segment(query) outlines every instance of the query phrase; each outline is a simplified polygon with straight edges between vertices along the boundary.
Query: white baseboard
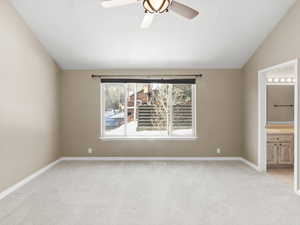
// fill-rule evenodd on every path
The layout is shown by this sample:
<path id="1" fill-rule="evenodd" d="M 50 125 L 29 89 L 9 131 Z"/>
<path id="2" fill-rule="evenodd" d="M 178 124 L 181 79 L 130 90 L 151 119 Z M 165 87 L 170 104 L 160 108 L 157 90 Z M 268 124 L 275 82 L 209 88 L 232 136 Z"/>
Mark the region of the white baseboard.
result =
<path id="1" fill-rule="evenodd" d="M 259 172 L 261 172 L 261 171 L 258 166 L 257 166 L 249 161 L 241 157 L 62 157 L 61 160 L 64 161 L 240 161 L 244 163 Z"/>
<path id="2" fill-rule="evenodd" d="M 239 157 L 62 157 L 61 160 L 64 161 L 239 161 L 242 159 Z"/>
<path id="3" fill-rule="evenodd" d="M 240 161 L 251 167 L 258 171 L 260 171 L 258 167 L 252 163 L 245 159 L 240 157 L 63 157 L 53 162 L 47 166 L 41 169 L 12 186 L 0 193 L 0 200 L 2 199 L 11 193 L 15 191 L 32 180 L 45 172 L 50 169 L 57 164 L 62 161 Z M 300 190 L 296 193 L 300 195 Z"/>
<path id="4" fill-rule="evenodd" d="M 244 158 L 240 158 L 241 161 L 252 168 L 259 172 L 261 172 L 260 168 L 256 165 L 249 161 Z"/>
<path id="5" fill-rule="evenodd" d="M 32 180 L 45 172 L 54 166 L 61 161 L 61 158 L 51 163 L 45 167 L 37 171 L 31 175 L 25 178 L 14 185 L 8 188 L 1 192 L 0 193 L 0 200 L 4 198 L 8 195 L 15 191 L 24 185 L 28 183 Z"/>

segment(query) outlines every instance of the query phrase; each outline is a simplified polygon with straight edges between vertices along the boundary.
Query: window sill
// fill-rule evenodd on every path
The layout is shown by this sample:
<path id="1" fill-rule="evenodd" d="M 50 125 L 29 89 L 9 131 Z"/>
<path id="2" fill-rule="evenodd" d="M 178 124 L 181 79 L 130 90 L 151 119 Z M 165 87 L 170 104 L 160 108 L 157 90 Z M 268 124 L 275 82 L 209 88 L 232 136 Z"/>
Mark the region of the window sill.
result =
<path id="1" fill-rule="evenodd" d="M 105 141 L 161 141 L 159 140 L 166 141 L 170 140 L 177 141 L 192 141 L 197 140 L 200 138 L 198 137 L 99 137 L 100 140 Z"/>

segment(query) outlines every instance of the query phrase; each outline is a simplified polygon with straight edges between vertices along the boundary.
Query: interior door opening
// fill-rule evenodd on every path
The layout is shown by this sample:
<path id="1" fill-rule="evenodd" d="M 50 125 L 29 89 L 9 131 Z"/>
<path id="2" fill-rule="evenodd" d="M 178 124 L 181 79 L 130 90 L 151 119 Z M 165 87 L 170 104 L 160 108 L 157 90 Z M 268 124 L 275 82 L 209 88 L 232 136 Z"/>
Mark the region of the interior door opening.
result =
<path id="1" fill-rule="evenodd" d="M 273 83 L 273 78 L 267 78 L 272 82 L 267 82 L 267 110 L 266 133 L 267 138 L 266 142 L 267 148 L 267 171 L 270 176 L 272 176 L 280 181 L 288 184 L 292 186 L 294 178 L 294 107 L 294 79 L 292 73 L 289 77 L 283 78 L 277 78 L 279 81 L 278 83 Z M 289 80 L 289 82 L 280 82 L 281 79 L 282 81 Z"/>
<path id="2" fill-rule="evenodd" d="M 259 157 L 259 166 L 260 170 L 277 179 L 282 182 L 292 186 L 297 193 L 299 189 L 299 180 L 298 135 L 298 60 L 294 60 L 287 63 L 282 64 L 260 71 L 258 75 L 259 81 L 259 133 L 258 142 L 259 147 L 258 151 Z"/>

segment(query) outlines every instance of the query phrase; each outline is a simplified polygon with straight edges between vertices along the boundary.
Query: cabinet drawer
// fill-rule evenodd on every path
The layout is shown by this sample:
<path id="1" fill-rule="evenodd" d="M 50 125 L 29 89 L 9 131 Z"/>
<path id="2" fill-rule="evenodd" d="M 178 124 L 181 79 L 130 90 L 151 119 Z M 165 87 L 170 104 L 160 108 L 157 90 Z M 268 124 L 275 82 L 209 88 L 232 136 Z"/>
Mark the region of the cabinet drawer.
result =
<path id="1" fill-rule="evenodd" d="M 279 142 L 277 143 L 289 143 L 293 141 L 293 135 L 268 135 L 267 139 L 268 139 L 267 141 L 271 143 L 275 142 L 275 143 Z"/>

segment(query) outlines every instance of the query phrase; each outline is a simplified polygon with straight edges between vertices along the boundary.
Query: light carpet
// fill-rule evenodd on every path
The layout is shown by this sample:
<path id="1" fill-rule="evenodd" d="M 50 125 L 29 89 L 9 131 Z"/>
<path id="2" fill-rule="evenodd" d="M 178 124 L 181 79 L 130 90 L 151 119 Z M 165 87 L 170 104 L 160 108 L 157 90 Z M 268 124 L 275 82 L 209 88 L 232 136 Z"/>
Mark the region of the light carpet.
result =
<path id="1" fill-rule="evenodd" d="M 0 225 L 296 225 L 300 224 L 300 197 L 294 194 L 291 186 L 265 174 L 261 174 L 240 162 L 212 162 L 194 161 L 188 162 L 160 161 L 136 161 L 132 162 L 124 161 L 105 162 L 101 161 L 66 161 L 60 163 L 47 172 L 7 197 L 0 201 Z"/>

